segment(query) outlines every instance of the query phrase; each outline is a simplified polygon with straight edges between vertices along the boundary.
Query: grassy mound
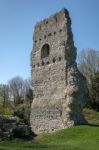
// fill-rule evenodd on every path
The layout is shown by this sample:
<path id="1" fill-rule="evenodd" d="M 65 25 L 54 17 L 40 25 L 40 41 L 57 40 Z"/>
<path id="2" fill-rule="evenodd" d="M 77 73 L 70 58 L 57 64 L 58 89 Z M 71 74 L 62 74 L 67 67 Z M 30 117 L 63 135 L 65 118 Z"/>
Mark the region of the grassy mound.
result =
<path id="1" fill-rule="evenodd" d="M 84 114 L 87 120 L 89 121 L 90 125 L 85 125 L 77 126 L 70 128 L 64 129 L 53 133 L 45 134 L 41 134 L 34 139 L 35 140 L 29 141 L 16 140 L 12 141 L 0 142 L 0 150 L 98 150 L 99 148 L 99 125 L 98 127 L 99 121 L 99 113 L 98 113 L 93 110 L 88 109 L 84 109 Z M 92 124 L 94 125 L 91 125 Z M 96 124 L 98 125 L 95 125 Z"/>
<path id="2" fill-rule="evenodd" d="M 54 133 L 48 134 L 42 134 L 37 137 L 32 141 L 27 141 L 29 142 L 24 141 L 20 141 L 16 140 L 17 141 L 1 142 L 0 145 L 0 150 L 34 150 L 98 150 L 99 148 L 99 127 L 95 126 L 75 126 L 75 127 L 67 129 L 64 129 Z"/>

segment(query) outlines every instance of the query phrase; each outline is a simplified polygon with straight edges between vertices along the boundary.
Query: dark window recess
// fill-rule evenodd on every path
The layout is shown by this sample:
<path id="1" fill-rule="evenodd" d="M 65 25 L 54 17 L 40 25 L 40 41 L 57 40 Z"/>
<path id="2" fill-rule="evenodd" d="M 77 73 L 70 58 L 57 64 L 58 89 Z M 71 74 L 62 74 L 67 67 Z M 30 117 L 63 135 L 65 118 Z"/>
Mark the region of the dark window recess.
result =
<path id="1" fill-rule="evenodd" d="M 62 30 L 62 29 L 60 29 L 59 31 L 61 34 Z"/>
<path id="2" fill-rule="evenodd" d="M 48 24 L 48 21 L 46 21 L 46 24 Z"/>
<path id="3" fill-rule="evenodd" d="M 51 36 L 53 34 L 49 33 L 48 36 Z"/>
<path id="4" fill-rule="evenodd" d="M 61 57 L 59 57 L 59 61 L 61 61 Z"/>
<path id="5" fill-rule="evenodd" d="M 56 59 L 54 57 L 53 59 L 53 63 L 55 63 Z"/>
<path id="6" fill-rule="evenodd" d="M 35 65 L 33 65 L 33 68 L 35 68 Z"/>
<path id="7" fill-rule="evenodd" d="M 42 60 L 42 66 L 46 65 L 45 64 Z"/>
<path id="8" fill-rule="evenodd" d="M 49 52 L 50 48 L 48 44 L 47 44 L 43 45 L 43 47 L 41 49 L 41 58 L 44 58 L 49 56 Z"/>
<path id="9" fill-rule="evenodd" d="M 35 43 L 37 43 L 37 40 L 35 40 Z"/>
<path id="10" fill-rule="evenodd" d="M 48 66 L 49 62 L 49 60 L 47 63 Z"/>
<path id="11" fill-rule="evenodd" d="M 56 32 L 54 32 L 54 35 L 56 35 Z"/>
<path id="12" fill-rule="evenodd" d="M 38 40 L 41 41 L 41 38 Z"/>

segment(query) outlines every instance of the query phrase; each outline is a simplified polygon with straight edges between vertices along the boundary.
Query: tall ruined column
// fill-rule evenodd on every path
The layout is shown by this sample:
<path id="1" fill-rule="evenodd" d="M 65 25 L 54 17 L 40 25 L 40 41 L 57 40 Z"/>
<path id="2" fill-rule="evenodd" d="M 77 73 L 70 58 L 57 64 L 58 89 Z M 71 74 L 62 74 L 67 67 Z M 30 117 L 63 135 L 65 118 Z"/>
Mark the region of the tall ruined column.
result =
<path id="1" fill-rule="evenodd" d="M 30 119 L 32 130 L 37 133 L 42 132 L 49 132 L 58 130 L 63 128 L 72 126 L 75 124 L 81 124 L 86 122 L 82 114 L 82 109 L 86 102 L 86 96 L 88 92 L 86 84 L 86 81 L 83 75 L 78 71 L 77 66 L 75 61 L 76 59 L 76 49 L 74 45 L 72 32 L 71 29 L 71 22 L 68 11 L 66 9 L 62 9 L 61 11 L 40 22 L 36 24 L 34 32 L 33 41 L 33 49 L 31 55 L 32 78 L 34 82 L 34 97 L 31 108 L 31 114 Z"/>

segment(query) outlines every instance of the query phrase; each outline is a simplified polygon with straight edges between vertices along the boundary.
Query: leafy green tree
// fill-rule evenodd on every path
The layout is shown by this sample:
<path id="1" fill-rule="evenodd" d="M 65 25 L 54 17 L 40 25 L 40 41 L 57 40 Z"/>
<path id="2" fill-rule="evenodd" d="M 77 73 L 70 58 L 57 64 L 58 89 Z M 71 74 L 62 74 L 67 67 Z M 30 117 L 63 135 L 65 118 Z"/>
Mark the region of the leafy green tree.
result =
<path id="1" fill-rule="evenodd" d="M 13 109 L 9 96 L 9 86 L 5 84 L 0 84 L 0 115 L 11 115 L 13 113 Z"/>
<path id="2" fill-rule="evenodd" d="M 4 84 L 0 84 L 0 98 L 2 101 L 3 102 L 3 106 L 5 106 L 6 102 L 10 101 L 9 100 L 9 89 L 8 85 Z"/>

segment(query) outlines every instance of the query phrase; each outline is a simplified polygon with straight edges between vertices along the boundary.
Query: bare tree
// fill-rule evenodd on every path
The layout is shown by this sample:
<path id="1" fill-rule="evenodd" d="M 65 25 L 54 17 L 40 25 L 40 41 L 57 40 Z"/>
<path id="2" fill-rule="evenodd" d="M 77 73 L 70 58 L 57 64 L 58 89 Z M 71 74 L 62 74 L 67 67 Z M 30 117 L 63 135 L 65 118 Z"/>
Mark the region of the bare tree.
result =
<path id="1" fill-rule="evenodd" d="M 33 84 L 32 80 L 28 78 L 29 79 L 24 80 L 20 77 L 18 76 L 13 78 L 9 81 L 10 95 L 11 99 L 13 100 L 15 105 L 22 103 L 29 103 L 30 104 L 33 98 Z"/>
<path id="2" fill-rule="evenodd" d="M 78 56 L 78 65 L 79 69 L 87 79 L 87 80 L 90 85 L 91 79 L 98 70 L 99 72 L 99 51 L 97 51 L 93 49 L 83 49 Z"/>
<path id="3" fill-rule="evenodd" d="M 14 104 L 17 105 L 18 103 L 22 103 L 24 96 L 23 98 L 24 94 L 24 81 L 21 77 L 17 76 L 17 77 L 12 78 L 9 82 L 10 93 L 12 94 L 10 94 L 12 99 L 14 100 Z"/>

